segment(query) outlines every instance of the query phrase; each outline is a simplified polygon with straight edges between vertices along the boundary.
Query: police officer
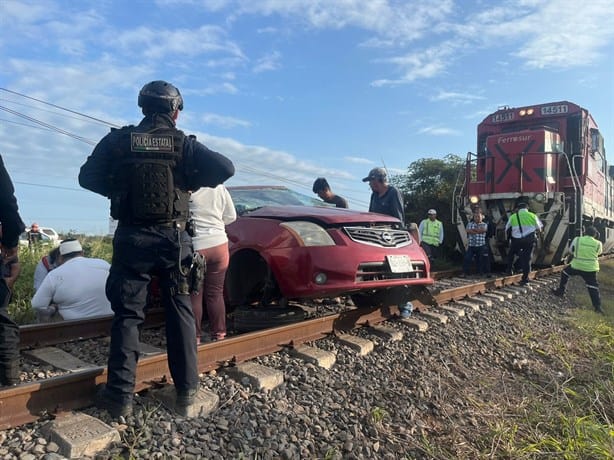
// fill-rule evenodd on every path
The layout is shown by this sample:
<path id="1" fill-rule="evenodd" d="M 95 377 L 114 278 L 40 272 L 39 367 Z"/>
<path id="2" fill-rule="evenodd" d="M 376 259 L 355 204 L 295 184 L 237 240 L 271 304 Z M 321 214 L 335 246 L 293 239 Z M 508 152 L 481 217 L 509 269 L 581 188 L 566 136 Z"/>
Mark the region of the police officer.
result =
<path id="1" fill-rule="evenodd" d="M 168 363 L 176 391 L 176 407 L 181 410 L 194 402 L 199 386 L 194 318 L 189 295 L 188 278 L 193 256 L 191 238 L 187 231 L 189 192 L 202 187 L 215 187 L 234 175 L 234 166 L 229 159 L 198 142 L 194 136 L 187 136 L 176 127 L 176 120 L 183 107 L 183 100 L 178 88 L 164 81 L 152 81 L 141 89 L 137 100 L 144 116 L 139 125 L 113 129 L 97 145 L 80 170 L 79 179 L 80 186 L 110 198 L 111 217 L 119 221 L 113 243 L 113 258 L 105 289 L 114 313 L 111 331 L 107 384 L 97 393 L 96 404 L 115 417 L 129 415 L 132 411 L 132 402 L 139 349 L 139 329 L 144 320 L 144 307 L 152 275 L 158 275 L 162 300 L 165 310 Z"/>
<path id="2" fill-rule="evenodd" d="M 517 211 L 511 215 L 506 224 L 506 232 L 511 232 L 511 244 L 507 264 L 507 272 L 513 275 L 514 259 L 518 255 L 518 263 L 522 270 L 521 284 L 526 284 L 529 282 L 528 277 L 531 267 L 531 262 L 537 239 L 537 234 L 543 227 L 542 223 L 536 215 L 528 210 L 528 202 L 524 200 L 520 200 L 517 204 Z"/>
<path id="3" fill-rule="evenodd" d="M 14 193 L 14 188 L 0 154 L 0 221 L 2 225 L 0 240 L 1 261 L 0 290 L 0 386 L 7 385 L 13 385 L 19 383 L 19 354 L 18 350 L 19 338 L 19 328 L 10 318 L 8 314 L 8 306 L 10 299 L 11 289 L 19 273 L 18 252 L 19 235 L 25 230 L 25 226 L 19 214 L 17 202 Z"/>
<path id="4" fill-rule="evenodd" d="M 552 292 L 558 296 L 563 296 L 565 292 L 567 283 L 570 277 L 577 275 L 583 278 L 591 299 L 593 307 L 596 312 L 603 314 L 597 275 L 599 268 L 598 256 L 602 253 L 602 242 L 598 240 L 599 234 L 595 227 L 590 226 L 586 230 L 584 236 L 574 238 L 570 246 L 569 250 L 573 257 L 570 266 L 566 267 L 561 274 L 559 287 Z"/>

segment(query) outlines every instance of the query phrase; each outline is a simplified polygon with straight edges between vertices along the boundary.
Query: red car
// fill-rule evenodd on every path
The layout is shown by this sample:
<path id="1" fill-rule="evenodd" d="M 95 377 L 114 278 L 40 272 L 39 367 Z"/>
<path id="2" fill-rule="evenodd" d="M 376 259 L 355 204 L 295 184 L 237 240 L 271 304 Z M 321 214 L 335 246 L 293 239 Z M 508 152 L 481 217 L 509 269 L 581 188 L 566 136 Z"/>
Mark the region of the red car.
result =
<path id="1" fill-rule="evenodd" d="M 230 249 L 230 263 L 226 280 L 226 296 L 230 307 L 257 303 L 261 305 L 282 305 L 289 300 L 350 295 L 357 305 L 392 305 L 407 301 L 412 295 L 413 290 L 432 284 L 428 259 L 419 245 L 403 227 L 398 219 L 384 215 L 330 207 L 322 202 L 278 186 L 228 187 L 237 211 L 238 219 L 227 227 Z"/>

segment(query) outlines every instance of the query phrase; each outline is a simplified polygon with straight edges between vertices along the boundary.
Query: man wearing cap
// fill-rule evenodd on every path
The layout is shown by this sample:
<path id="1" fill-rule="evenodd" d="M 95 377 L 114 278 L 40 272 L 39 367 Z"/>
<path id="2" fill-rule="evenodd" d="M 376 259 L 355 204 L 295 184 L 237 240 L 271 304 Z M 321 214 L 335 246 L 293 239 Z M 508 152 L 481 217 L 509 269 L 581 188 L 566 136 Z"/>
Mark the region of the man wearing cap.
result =
<path id="1" fill-rule="evenodd" d="M 104 260 L 84 257 L 82 247 L 78 240 L 70 239 L 63 241 L 59 247 L 61 264 L 47 275 L 32 299 L 32 307 L 40 317 L 47 318 L 58 312 L 64 320 L 73 320 L 99 316 L 112 315 L 113 313 L 105 293 L 105 285 L 109 272 L 110 264 Z"/>
<path id="2" fill-rule="evenodd" d="M 372 192 L 370 200 L 369 212 L 379 213 L 398 218 L 404 226 L 405 220 L 403 198 L 400 192 L 393 186 L 388 183 L 387 174 L 386 169 L 377 167 L 371 170 L 368 176 L 362 179 L 363 182 L 368 182 Z"/>
<path id="3" fill-rule="evenodd" d="M 371 170 L 367 177 L 363 178 L 362 182 L 368 182 L 372 192 L 370 201 L 369 212 L 383 214 L 398 218 L 403 226 L 405 220 L 403 198 L 400 192 L 393 186 L 388 183 L 386 169 L 377 167 Z M 411 315 L 412 307 L 410 302 L 398 305 L 401 317 L 407 318 Z"/>
<path id="4" fill-rule="evenodd" d="M 510 250 L 508 254 L 507 267 L 508 274 L 513 274 L 514 261 L 516 256 L 518 256 L 518 263 L 522 270 L 521 284 L 529 284 L 528 276 L 531 269 L 531 261 L 533 256 L 533 252 L 537 241 L 537 234 L 543 227 L 542 223 L 536 215 L 528 210 L 528 202 L 525 200 L 519 200 L 517 204 L 517 211 L 513 213 L 507 221 L 505 229 L 510 235 L 511 239 Z"/>
<path id="5" fill-rule="evenodd" d="M 323 201 L 330 204 L 334 204 L 338 208 L 348 208 L 348 203 L 346 199 L 340 196 L 333 193 L 325 177 L 320 177 L 315 180 L 312 188 L 313 192 L 319 196 Z"/>
<path id="6" fill-rule="evenodd" d="M 602 242 L 598 240 L 599 234 L 595 227 L 591 226 L 587 228 L 584 236 L 574 238 L 569 248 L 569 252 L 573 257 L 570 265 L 565 268 L 561 274 L 560 283 L 558 288 L 551 291 L 557 296 L 563 296 L 566 290 L 566 286 L 571 276 L 578 276 L 582 277 L 589 293 L 594 310 L 598 313 L 604 314 L 601 304 L 599 285 L 597 278 L 597 274 L 600 270 L 598 258 L 603 249 Z"/>
<path id="7" fill-rule="evenodd" d="M 428 218 L 421 221 L 419 225 L 419 233 L 422 247 L 432 264 L 433 260 L 437 258 L 440 244 L 443 242 L 444 236 L 444 231 L 442 222 L 437 219 L 437 213 L 435 209 L 429 209 L 427 213 Z"/>

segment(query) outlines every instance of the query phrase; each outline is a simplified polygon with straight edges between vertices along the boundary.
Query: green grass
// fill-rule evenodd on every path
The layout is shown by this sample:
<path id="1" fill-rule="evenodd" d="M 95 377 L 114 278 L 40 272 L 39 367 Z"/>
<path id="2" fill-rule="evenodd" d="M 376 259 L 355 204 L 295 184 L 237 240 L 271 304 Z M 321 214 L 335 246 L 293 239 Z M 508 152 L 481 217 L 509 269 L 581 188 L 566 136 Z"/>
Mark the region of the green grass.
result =
<path id="1" fill-rule="evenodd" d="M 26 324 L 34 322 L 35 316 L 31 306 L 31 300 L 34 294 L 33 283 L 33 278 L 35 267 L 41 259 L 52 247 L 44 245 L 35 248 L 21 247 L 19 253 L 19 258 L 21 269 L 20 275 L 13 288 L 13 293 L 9 309 L 9 313 L 14 320 L 19 324 Z M 89 257 L 100 258 L 110 262 L 112 255 L 112 239 L 109 237 L 90 237 L 79 235 L 71 235 L 69 237 L 78 238 L 82 245 L 85 255 Z"/>
<path id="2" fill-rule="evenodd" d="M 534 382 L 533 391 L 524 393 L 525 403 L 516 408 L 509 407 L 511 417 L 504 418 L 491 425 L 489 435 L 500 440 L 499 448 L 489 452 L 487 456 L 497 458 L 519 458 L 604 459 L 614 458 L 614 261 L 607 261 L 601 264 L 602 271 L 599 276 L 601 286 L 602 304 L 606 314 L 601 316 L 593 312 L 591 302 L 582 280 L 578 278 L 569 287 L 571 302 L 570 316 L 566 320 L 567 332 L 561 335 L 553 334 L 545 339 L 540 345 L 542 354 L 559 363 L 566 374 L 563 379 L 547 381 L 545 385 Z"/>

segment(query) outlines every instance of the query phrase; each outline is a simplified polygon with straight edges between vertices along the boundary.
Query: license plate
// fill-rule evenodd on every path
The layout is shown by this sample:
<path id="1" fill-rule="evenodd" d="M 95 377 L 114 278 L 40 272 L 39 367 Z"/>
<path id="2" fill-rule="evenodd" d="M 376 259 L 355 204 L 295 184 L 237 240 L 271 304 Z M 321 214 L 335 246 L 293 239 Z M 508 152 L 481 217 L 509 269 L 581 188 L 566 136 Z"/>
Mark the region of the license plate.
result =
<path id="1" fill-rule="evenodd" d="M 386 258 L 391 270 L 391 272 L 395 273 L 399 273 L 412 272 L 413 270 L 410 259 L 407 255 L 387 255 Z"/>

